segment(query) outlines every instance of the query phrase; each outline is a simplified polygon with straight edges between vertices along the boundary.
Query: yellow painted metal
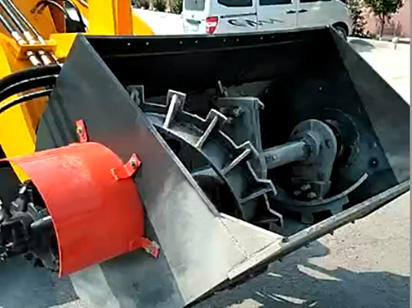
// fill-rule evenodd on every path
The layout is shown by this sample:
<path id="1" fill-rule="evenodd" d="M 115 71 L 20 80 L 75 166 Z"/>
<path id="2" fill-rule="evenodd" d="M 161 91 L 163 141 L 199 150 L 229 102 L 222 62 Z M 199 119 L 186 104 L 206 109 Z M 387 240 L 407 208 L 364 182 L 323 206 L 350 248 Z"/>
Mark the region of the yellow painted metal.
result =
<path id="1" fill-rule="evenodd" d="M 34 151 L 35 134 L 33 125 L 33 121 L 36 121 L 36 112 L 27 108 L 27 105 L 21 105 L 10 109 L 0 115 L 0 144 L 7 158 L 30 153 Z M 5 76 L 20 68 L 31 65 L 14 57 L 10 48 L 15 49 L 14 42 L 2 34 L 0 34 L 0 78 Z M 17 169 L 13 167 L 20 180 L 25 180 L 27 176 L 21 169 Z M 7 101 L 0 102 L 0 104 L 6 103 Z"/>
<path id="2" fill-rule="evenodd" d="M 115 0 L 88 0 L 89 9 L 88 16 L 89 25 L 88 29 L 88 33 L 93 34 L 97 34 L 101 35 L 105 34 L 110 35 L 115 35 L 116 30 L 115 26 L 116 22 L 114 17 L 115 15 L 115 6 L 114 4 Z"/>
<path id="3" fill-rule="evenodd" d="M 75 33 L 61 33 L 57 34 L 52 34 L 51 33 L 49 42 L 54 42 L 55 45 L 56 43 L 56 51 L 55 49 L 54 54 L 62 63 L 65 60 L 69 52 L 75 38 L 77 34 Z"/>
<path id="4" fill-rule="evenodd" d="M 72 0 L 77 7 L 80 11 L 83 16 L 87 19 L 88 19 L 88 3 L 86 1 L 82 0 Z"/>
<path id="5" fill-rule="evenodd" d="M 88 34 L 105 35 L 109 34 L 114 35 L 129 35 L 133 34 L 138 35 L 152 35 L 154 34 L 152 30 L 137 14 L 132 11 L 130 0 L 89 0 L 88 3 L 88 13 L 87 13 L 89 24 Z"/>
<path id="6" fill-rule="evenodd" d="M 144 36 L 147 35 L 154 35 L 154 33 L 150 26 L 146 23 L 135 13 L 132 14 L 133 24 L 133 34 L 136 35 Z"/>
<path id="7" fill-rule="evenodd" d="M 75 38 L 76 33 L 58 33 L 51 13 L 48 7 L 39 11 L 34 9 L 38 0 L 12 0 L 26 18 L 40 34 L 45 41 L 44 44 L 26 45 L 19 45 L 10 37 L 0 23 L 0 79 L 9 74 L 33 66 L 26 58 L 25 54 L 28 50 L 35 51 L 42 50 L 50 52 L 63 63 Z M 130 0 L 72 0 L 88 23 L 87 35 L 154 35 L 152 29 L 131 10 Z M 0 115 L 0 145 L 7 157 L 29 154 L 35 150 L 35 131 L 46 102 L 45 99 L 37 99 L 14 107 Z M 27 177 L 23 171 L 13 167 L 20 180 L 25 180 Z M 3 100 L 0 104 L 7 103 Z"/>
<path id="8" fill-rule="evenodd" d="M 33 11 L 35 4 L 40 0 L 13 0 L 13 2 L 25 17 L 34 27 L 41 35 L 43 38 L 47 39 L 51 33 L 56 33 L 56 29 L 52 18 L 49 9 L 45 8 L 40 14 L 34 14 Z"/>
<path id="9" fill-rule="evenodd" d="M 24 60 L 28 57 L 26 55 L 28 51 L 37 52 L 42 50 L 46 52 L 54 53 L 57 47 L 55 41 L 48 40 L 43 44 L 24 44 L 18 45 L 14 44 L 15 48 L 15 55 L 18 60 Z"/>
<path id="10" fill-rule="evenodd" d="M 116 0 L 114 1 L 115 19 L 115 25 L 116 35 L 132 35 L 133 33 L 132 13 L 130 0 Z"/>

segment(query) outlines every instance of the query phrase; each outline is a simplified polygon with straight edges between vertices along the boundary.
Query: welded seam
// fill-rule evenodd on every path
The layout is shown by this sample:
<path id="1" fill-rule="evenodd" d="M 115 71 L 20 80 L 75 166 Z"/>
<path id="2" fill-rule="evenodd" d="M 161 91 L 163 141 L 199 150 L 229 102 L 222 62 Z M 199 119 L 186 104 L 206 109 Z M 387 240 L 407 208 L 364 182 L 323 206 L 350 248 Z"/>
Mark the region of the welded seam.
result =
<path id="1" fill-rule="evenodd" d="M 230 230 L 230 229 L 224 221 L 224 218 L 219 214 L 217 217 L 219 221 L 228 234 L 230 239 L 233 243 L 239 250 L 246 260 L 248 260 L 250 257 L 250 256 L 237 239 Z M 244 262 L 245 260 L 244 260 L 240 262 Z"/>

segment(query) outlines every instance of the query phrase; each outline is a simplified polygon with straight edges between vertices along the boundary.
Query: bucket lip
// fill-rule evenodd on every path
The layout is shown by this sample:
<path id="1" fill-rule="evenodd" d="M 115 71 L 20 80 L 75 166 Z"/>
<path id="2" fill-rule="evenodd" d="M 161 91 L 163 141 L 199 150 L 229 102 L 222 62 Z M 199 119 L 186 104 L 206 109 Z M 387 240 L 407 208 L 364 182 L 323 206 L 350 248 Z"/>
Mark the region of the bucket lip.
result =
<path id="1" fill-rule="evenodd" d="M 277 44 L 295 43 L 300 40 L 306 41 L 315 39 L 321 34 L 322 36 L 337 35 L 334 30 L 326 26 L 321 27 L 304 28 L 289 30 L 264 31 L 248 33 L 238 33 L 218 34 L 213 36 L 200 34 L 196 35 L 187 35 L 183 36 L 173 35 L 145 36 L 99 36 L 78 34 L 76 39 L 84 39 L 94 48 L 99 55 L 107 58 L 121 56 L 121 54 L 132 54 L 137 55 L 152 54 L 187 53 L 199 50 L 205 50 L 226 49 L 231 48 L 235 49 Z"/>
<path id="2" fill-rule="evenodd" d="M 326 25 L 327 26 L 308 26 L 295 29 L 277 29 L 269 31 L 259 31 L 249 32 L 227 33 L 218 33 L 213 35 L 201 34 L 188 34 L 183 36 L 178 34 L 166 35 L 159 35 L 139 36 L 127 35 L 111 36 L 103 35 L 99 35 L 77 34 L 85 37 L 89 40 L 100 39 L 107 39 L 114 40 L 131 39 L 147 41 L 148 40 L 176 40 L 197 39 L 214 40 L 224 38 L 244 38 L 258 36 L 288 35 L 294 35 L 300 33 L 310 33 L 321 30 L 325 31 L 326 30 L 331 31 L 331 27 Z"/>
<path id="3" fill-rule="evenodd" d="M 362 218 L 377 210 L 389 202 L 396 200 L 410 191 L 410 180 L 406 180 L 393 187 L 357 204 L 350 208 L 314 225 L 308 227 L 281 241 L 276 241 L 254 254 L 248 259 L 232 268 L 228 274 L 228 279 L 208 292 L 195 301 L 191 303 L 190 307 L 202 301 L 206 298 L 210 296 L 215 292 L 239 281 L 244 277 L 255 271 L 259 271 L 265 266 L 304 246 L 309 243 L 318 239 L 349 223 Z M 231 219 L 230 215 L 228 218 Z"/>

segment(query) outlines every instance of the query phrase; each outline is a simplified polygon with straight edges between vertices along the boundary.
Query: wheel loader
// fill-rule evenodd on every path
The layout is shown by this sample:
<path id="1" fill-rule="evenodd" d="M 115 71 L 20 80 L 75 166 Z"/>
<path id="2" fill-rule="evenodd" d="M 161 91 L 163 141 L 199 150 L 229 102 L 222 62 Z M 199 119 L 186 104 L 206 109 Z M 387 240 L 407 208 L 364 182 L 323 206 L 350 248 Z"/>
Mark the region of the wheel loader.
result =
<path id="1" fill-rule="evenodd" d="M 409 190 L 409 106 L 331 27 L 242 34 L 179 36 L 154 36 L 149 27 L 133 14 L 128 1 L 37 1 L 0 0 L 1 45 L 0 52 L 0 142 L 2 159 L 0 163 L 0 258 L 6 264 L 21 256 L 61 276 L 69 276 L 78 296 L 93 302 L 99 307 L 191 307 L 218 292 L 242 283 L 265 271 L 268 265 L 344 225 L 365 217 Z"/>

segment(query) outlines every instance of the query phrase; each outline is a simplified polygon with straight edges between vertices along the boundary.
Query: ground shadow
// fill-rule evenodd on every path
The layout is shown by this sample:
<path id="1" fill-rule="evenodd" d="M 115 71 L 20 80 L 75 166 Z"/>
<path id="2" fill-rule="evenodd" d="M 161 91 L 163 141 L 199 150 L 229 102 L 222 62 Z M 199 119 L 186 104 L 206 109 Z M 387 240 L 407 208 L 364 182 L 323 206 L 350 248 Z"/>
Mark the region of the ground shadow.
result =
<path id="1" fill-rule="evenodd" d="M 318 242 L 314 242 L 309 248 L 305 248 L 293 254 L 280 263 L 274 263 L 269 271 L 243 285 L 231 290 L 220 293 L 200 304 L 195 308 L 218 308 L 231 307 L 231 305 L 249 300 L 249 302 L 240 307 L 248 308 L 267 307 L 272 308 L 301 308 L 305 307 L 328 308 L 409 308 L 409 277 L 386 272 L 356 272 L 341 268 L 330 270 L 310 263 L 307 258 L 320 257 L 329 253 L 328 249 Z"/>
<path id="2" fill-rule="evenodd" d="M 329 254 L 329 250 L 318 242 L 314 242 L 307 248 L 303 248 L 287 257 L 281 262 L 274 263 L 267 272 L 246 283 L 232 290 L 222 292 L 196 306 L 196 308 L 229 308 L 233 304 L 240 303 L 247 299 L 251 299 L 253 303 L 242 305 L 242 308 L 255 308 L 259 307 L 280 308 L 302 308 L 306 307 L 327 308 L 405 308 L 409 307 L 409 277 L 386 272 L 356 272 L 341 268 L 327 270 L 321 266 L 310 263 L 309 258 L 322 257 Z M 9 261 L 0 263 L 0 307 L 9 308 L 44 308 L 67 303 L 78 299 L 68 278 L 59 279 L 44 269 L 32 267 L 30 262 L 17 258 Z"/>
<path id="3" fill-rule="evenodd" d="M 45 308 L 70 302 L 78 299 L 74 290 L 68 277 L 58 279 L 57 274 L 53 274 L 43 268 L 34 268 L 31 263 L 21 258 L 15 258 L 0 263 L 0 307 L 9 308 Z"/>
<path id="4" fill-rule="evenodd" d="M 364 40 L 356 38 L 352 38 L 349 42 L 349 43 L 356 51 L 361 52 L 370 52 L 376 48 L 374 45 Z"/>

